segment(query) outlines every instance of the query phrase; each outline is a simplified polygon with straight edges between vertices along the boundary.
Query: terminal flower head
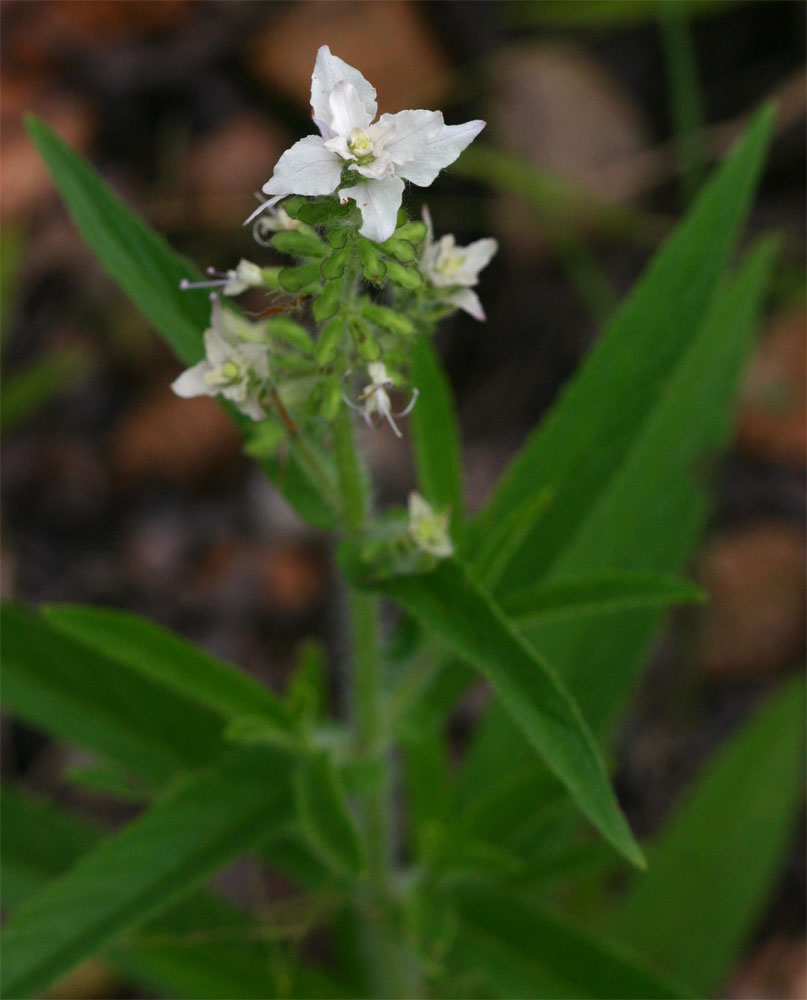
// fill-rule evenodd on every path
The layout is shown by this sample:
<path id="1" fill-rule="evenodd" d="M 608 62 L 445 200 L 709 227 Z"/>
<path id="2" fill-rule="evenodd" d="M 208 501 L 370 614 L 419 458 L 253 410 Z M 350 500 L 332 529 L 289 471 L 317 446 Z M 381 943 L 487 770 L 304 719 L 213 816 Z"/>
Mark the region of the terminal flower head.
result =
<path id="1" fill-rule="evenodd" d="M 409 513 L 409 535 L 420 549 L 439 558 L 445 558 L 453 554 L 453 544 L 449 534 L 449 517 L 447 512 L 436 512 L 418 492 L 412 491 L 409 495 L 408 507 Z"/>
<path id="2" fill-rule="evenodd" d="M 435 242 L 432 220 L 428 209 L 424 204 L 422 214 L 427 226 L 427 231 L 421 255 L 421 268 L 428 279 L 435 288 L 445 288 L 447 292 L 438 299 L 447 304 L 451 304 L 467 312 L 478 320 L 484 321 L 486 317 L 480 301 L 472 287 L 478 284 L 478 275 L 488 264 L 498 249 L 498 242 L 492 238 L 483 238 L 465 247 L 457 247 L 454 235 L 446 234 Z"/>
<path id="3" fill-rule="evenodd" d="M 219 395 L 233 402 L 242 413 L 256 421 L 264 419 L 266 414 L 260 400 L 269 377 L 268 344 L 258 342 L 258 334 L 251 323 L 223 309 L 217 297 L 214 296 L 210 328 L 204 333 L 205 359 L 182 373 L 172 384 L 173 391 L 181 397 L 188 398 L 202 395 L 211 396 Z"/>
<path id="4" fill-rule="evenodd" d="M 311 100 L 314 121 L 320 134 L 304 137 L 281 156 L 269 181 L 261 189 L 270 197 L 247 221 L 288 195 L 330 195 L 337 191 L 343 203 L 354 199 L 362 215 L 361 235 L 381 243 L 393 234 L 406 180 L 423 187 L 431 184 L 441 170 L 452 163 L 486 125 L 480 119 L 459 125 L 446 125 L 441 111 L 409 110 L 380 116 L 377 121 L 376 91 L 360 72 L 332 54 L 327 45 L 318 50 L 312 79 Z"/>

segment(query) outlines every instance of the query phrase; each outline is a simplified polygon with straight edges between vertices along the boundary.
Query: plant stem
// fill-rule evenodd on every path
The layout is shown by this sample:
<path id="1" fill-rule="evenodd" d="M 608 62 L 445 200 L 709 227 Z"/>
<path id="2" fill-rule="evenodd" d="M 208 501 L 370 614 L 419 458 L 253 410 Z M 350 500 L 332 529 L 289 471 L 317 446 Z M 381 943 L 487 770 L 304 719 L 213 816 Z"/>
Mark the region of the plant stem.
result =
<path id="1" fill-rule="evenodd" d="M 352 627 L 353 663 L 353 716 L 357 749 L 363 756 L 379 758 L 381 753 L 381 725 L 378 598 L 351 590 L 349 594 L 349 610 Z M 366 474 L 356 449 L 350 413 L 344 408 L 337 418 L 334 428 L 334 443 L 344 522 L 350 534 L 357 534 L 365 527 L 369 510 L 369 501 Z M 378 889 L 384 889 L 389 883 L 390 852 L 387 808 L 389 777 L 385 766 L 383 777 L 365 794 L 364 817 L 369 856 L 370 875 Z"/>

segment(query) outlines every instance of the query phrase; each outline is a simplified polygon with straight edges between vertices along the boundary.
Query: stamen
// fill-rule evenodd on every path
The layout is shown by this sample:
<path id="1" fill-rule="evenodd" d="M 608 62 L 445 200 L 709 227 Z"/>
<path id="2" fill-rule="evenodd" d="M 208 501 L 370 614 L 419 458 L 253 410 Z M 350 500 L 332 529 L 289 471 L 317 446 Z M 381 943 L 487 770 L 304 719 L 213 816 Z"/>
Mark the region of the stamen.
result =
<path id="1" fill-rule="evenodd" d="M 187 290 L 224 287 L 230 278 L 224 277 L 222 278 L 217 278 L 213 280 L 197 282 L 191 282 L 187 279 L 182 279 L 179 284 L 180 290 Z"/>
<path id="2" fill-rule="evenodd" d="M 253 238 L 258 244 L 269 249 L 272 245 L 270 241 L 273 231 L 267 227 L 268 220 L 261 217 L 255 221 L 252 232 Z M 269 238 L 264 237 L 264 232 L 269 233 Z"/>
<path id="3" fill-rule="evenodd" d="M 407 416 L 413 409 L 419 396 L 419 391 L 417 387 L 413 387 L 411 399 L 405 408 L 401 411 L 395 413 L 394 416 L 399 417 Z"/>

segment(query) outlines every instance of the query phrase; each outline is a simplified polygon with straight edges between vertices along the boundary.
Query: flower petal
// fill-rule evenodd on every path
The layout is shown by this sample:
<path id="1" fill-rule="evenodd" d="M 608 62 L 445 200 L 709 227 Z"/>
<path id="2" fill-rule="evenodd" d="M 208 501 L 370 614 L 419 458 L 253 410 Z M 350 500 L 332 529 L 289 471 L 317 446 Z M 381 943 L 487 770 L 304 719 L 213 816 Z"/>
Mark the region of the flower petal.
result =
<path id="1" fill-rule="evenodd" d="M 456 305 L 460 309 L 466 312 L 479 321 L 486 321 L 486 316 L 480 300 L 475 292 L 468 288 L 464 288 L 446 297 L 443 301 Z"/>
<path id="2" fill-rule="evenodd" d="M 311 100 L 313 115 L 321 132 L 323 124 L 326 128 L 331 128 L 331 109 L 329 98 L 337 83 L 346 81 L 354 86 L 370 122 L 377 114 L 376 91 L 360 72 L 332 54 L 330 48 L 326 45 L 319 48 L 312 77 Z"/>
<path id="3" fill-rule="evenodd" d="M 464 260 L 463 266 L 461 270 L 463 283 L 470 282 L 476 283 L 480 271 L 484 269 L 498 250 L 498 241 L 492 238 L 485 238 L 476 241 L 461 249 Z"/>
<path id="4" fill-rule="evenodd" d="M 273 175 L 262 189 L 265 194 L 274 196 L 270 201 L 293 194 L 313 196 L 330 194 L 336 189 L 341 175 L 342 161 L 335 153 L 328 149 L 320 136 L 312 135 L 301 139 L 282 155 L 275 166 Z"/>
<path id="5" fill-rule="evenodd" d="M 404 185 L 402 180 L 394 175 L 378 180 L 369 180 L 350 187 L 339 189 L 339 199 L 353 198 L 362 213 L 362 225 L 359 230 L 360 234 L 376 242 L 382 242 L 390 237 L 396 228 L 397 214 L 401 204 Z"/>
<path id="6" fill-rule="evenodd" d="M 421 211 L 422 218 L 427 227 L 426 235 L 424 239 L 423 250 L 422 252 L 424 255 L 434 242 L 434 232 L 433 223 L 430 211 L 425 202 L 422 206 Z"/>
<path id="7" fill-rule="evenodd" d="M 353 84 L 345 80 L 340 80 L 334 87 L 329 96 L 329 105 L 331 112 L 330 128 L 336 136 L 349 137 L 353 129 L 366 129 L 372 120 L 372 116 L 368 113 Z"/>
<path id="8" fill-rule="evenodd" d="M 189 398 L 203 395 L 212 396 L 215 391 L 204 379 L 204 375 L 210 370 L 210 366 L 206 361 L 202 361 L 185 371 L 172 382 L 171 387 L 174 393 L 183 398 Z"/>
<path id="9" fill-rule="evenodd" d="M 426 147 L 416 159 L 400 167 L 396 172 L 402 177 L 420 186 L 428 186 L 434 181 L 439 171 L 453 162 L 486 125 L 485 121 L 475 120 L 459 125 L 453 126 L 443 125 L 428 137 Z"/>
<path id="10" fill-rule="evenodd" d="M 373 128 L 377 130 L 389 130 L 390 134 L 384 143 L 384 148 L 398 165 L 404 165 L 420 158 L 426 151 L 430 141 L 438 136 L 443 123 L 443 115 L 440 111 L 417 110 L 407 110 L 394 114 L 383 114 Z"/>

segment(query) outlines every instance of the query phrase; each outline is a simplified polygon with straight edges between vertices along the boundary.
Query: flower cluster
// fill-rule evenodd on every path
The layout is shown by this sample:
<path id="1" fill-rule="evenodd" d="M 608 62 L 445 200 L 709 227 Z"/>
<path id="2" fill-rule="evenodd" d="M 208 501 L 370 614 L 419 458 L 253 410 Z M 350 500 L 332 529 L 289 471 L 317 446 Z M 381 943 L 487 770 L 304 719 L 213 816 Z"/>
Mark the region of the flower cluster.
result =
<path id="1" fill-rule="evenodd" d="M 358 411 L 370 426 L 386 423 L 398 437 L 402 436 L 395 418 L 407 416 L 418 398 L 417 387 L 410 388 L 396 410 L 393 393 L 407 388 L 409 342 L 413 336 L 430 333 L 437 319 L 459 308 L 480 320 L 486 317 L 475 291 L 479 274 L 497 250 L 496 240 L 483 239 L 461 248 L 450 234 L 436 241 L 428 209 L 423 208 L 423 221 L 409 221 L 401 208 L 404 179 L 425 187 L 450 164 L 485 126 L 481 120 L 446 126 L 441 112 L 420 110 L 376 117 L 375 91 L 362 75 L 323 47 L 318 51 L 310 97 L 319 134 L 299 141 L 281 156 L 263 191 L 269 196 L 249 218 L 257 243 L 295 258 L 291 267 L 264 267 L 244 259 L 231 271 L 209 270 L 207 280 L 181 283 L 184 290 L 213 289 L 211 325 L 204 335 L 205 358 L 172 383 L 180 396 L 222 396 L 253 421 L 267 421 L 277 407 L 287 429 L 296 427 L 284 407 L 293 408 L 296 420 L 316 417 L 332 420 L 343 405 Z M 257 290 L 269 297 L 251 323 L 218 298 Z M 309 307 L 317 331 L 313 335 L 290 314 Z M 421 515 L 416 538 L 431 543 Z"/>

